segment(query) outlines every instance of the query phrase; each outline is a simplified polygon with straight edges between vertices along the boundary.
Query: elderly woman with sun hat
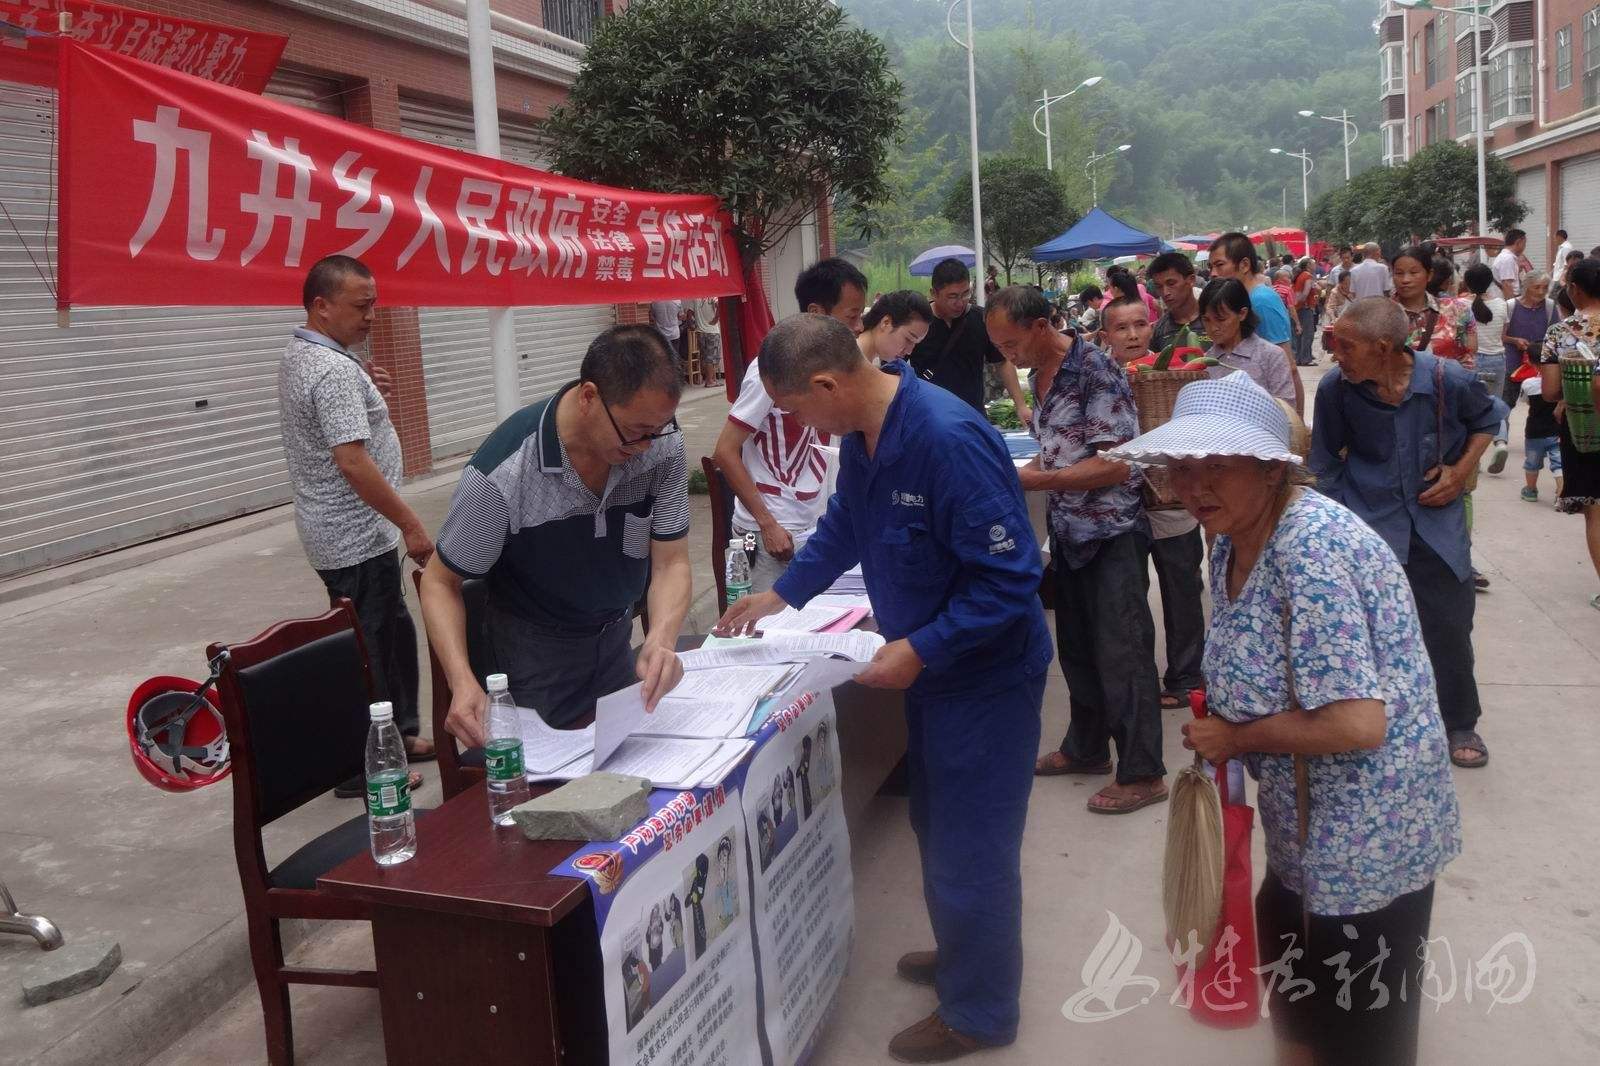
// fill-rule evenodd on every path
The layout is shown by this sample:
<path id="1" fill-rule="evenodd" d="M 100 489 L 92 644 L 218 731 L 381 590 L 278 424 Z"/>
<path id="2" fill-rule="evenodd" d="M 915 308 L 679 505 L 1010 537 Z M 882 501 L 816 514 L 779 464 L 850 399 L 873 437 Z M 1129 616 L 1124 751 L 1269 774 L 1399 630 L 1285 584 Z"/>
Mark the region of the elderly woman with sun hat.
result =
<path id="1" fill-rule="evenodd" d="M 1279 403 L 1242 373 L 1183 387 L 1170 422 L 1105 453 L 1108 457 L 1167 468 L 1179 500 L 1216 540 L 1211 562 L 1212 613 L 1204 661 L 1210 716 L 1185 725 L 1185 745 L 1214 763 L 1239 757 L 1256 780 L 1269 866 L 1255 905 L 1262 963 L 1294 957 L 1294 981 L 1310 980 L 1315 991 L 1288 1001 L 1302 987 L 1274 977 L 1267 992 L 1284 1061 L 1315 1063 L 1413 1063 L 1417 1045 L 1419 950 L 1428 939 L 1435 878 L 1460 849 L 1459 817 L 1432 673 L 1405 574 L 1384 539 L 1343 506 L 1300 486 L 1300 459 L 1290 451 L 1289 420 Z M 1346 951 L 1351 972 L 1382 957 L 1352 982 L 1323 961 Z M 1336 998 L 1347 984 L 1350 1000 L 1341 1007 Z M 1309 787 L 1297 788 L 1297 761 Z"/>

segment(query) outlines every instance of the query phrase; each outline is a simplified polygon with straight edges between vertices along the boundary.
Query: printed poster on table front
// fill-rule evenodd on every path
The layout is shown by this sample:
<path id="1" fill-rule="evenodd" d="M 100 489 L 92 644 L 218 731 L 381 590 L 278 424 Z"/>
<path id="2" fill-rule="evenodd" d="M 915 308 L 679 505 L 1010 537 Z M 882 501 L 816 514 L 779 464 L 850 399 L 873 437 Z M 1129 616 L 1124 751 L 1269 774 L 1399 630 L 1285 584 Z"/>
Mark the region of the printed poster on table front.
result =
<path id="1" fill-rule="evenodd" d="M 593 884 L 603 968 L 611 1066 L 746 1066 L 763 1061 L 757 1029 L 757 981 L 750 930 L 749 867 L 739 790 L 732 779 L 723 788 L 651 795 L 655 813 L 620 842 L 588 846 L 555 872 L 585 875 Z"/>
<path id="2" fill-rule="evenodd" d="M 764 1025 L 772 1063 L 789 1066 L 807 1060 L 823 1026 L 848 963 L 853 935 L 853 888 L 849 841 L 842 802 L 835 709 L 829 689 L 807 695 L 764 725 L 744 780 L 744 829 L 750 838 L 754 869 L 753 912 L 764 1001 Z"/>

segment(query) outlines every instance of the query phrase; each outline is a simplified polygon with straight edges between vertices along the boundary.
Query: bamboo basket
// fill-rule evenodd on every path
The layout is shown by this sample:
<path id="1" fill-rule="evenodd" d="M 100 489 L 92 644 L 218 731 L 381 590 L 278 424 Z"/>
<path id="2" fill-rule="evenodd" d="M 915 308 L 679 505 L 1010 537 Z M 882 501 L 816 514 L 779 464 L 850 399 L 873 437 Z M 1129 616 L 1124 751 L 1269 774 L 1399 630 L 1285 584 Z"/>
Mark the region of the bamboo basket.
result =
<path id="1" fill-rule="evenodd" d="M 1207 379 L 1210 375 L 1204 370 L 1174 371 L 1144 371 L 1130 378 L 1137 412 L 1140 434 L 1146 433 L 1170 421 L 1179 391 L 1188 383 Z M 1145 504 L 1148 510 L 1175 510 L 1183 508 L 1171 487 L 1169 474 L 1164 467 L 1143 467 Z"/>
<path id="2" fill-rule="evenodd" d="M 1563 396 L 1566 406 L 1566 422 L 1575 448 L 1578 452 L 1588 454 L 1600 452 L 1600 417 L 1597 417 L 1594 390 L 1594 379 L 1600 364 L 1580 356 L 1562 356 L 1559 361 Z"/>

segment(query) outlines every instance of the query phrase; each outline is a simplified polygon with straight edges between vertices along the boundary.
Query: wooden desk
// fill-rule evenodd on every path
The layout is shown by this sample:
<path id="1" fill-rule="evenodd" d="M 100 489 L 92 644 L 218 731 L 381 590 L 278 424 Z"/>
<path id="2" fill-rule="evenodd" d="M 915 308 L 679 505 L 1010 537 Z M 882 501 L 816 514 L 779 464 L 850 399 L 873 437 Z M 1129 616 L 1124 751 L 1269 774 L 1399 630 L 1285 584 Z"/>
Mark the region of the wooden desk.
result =
<path id="1" fill-rule="evenodd" d="M 379 867 L 365 851 L 319 878 L 319 887 L 331 893 L 370 904 L 387 1061 L 394 1066 L 477 1061 L 543 1064 L 605 1063 L 608 1058 L 601 956 L 588 882 L 547 873 L 580 846 L 578 842 L 528 841 L 517 831 L 490 827 L 485 787 L 478 784 L 417 821 L 418 850 L 414 859 L 394 867 Z M 853 832 L 872 797 L 906 750 L 902 696 L 850 684 L 835 689 L 845 813 Z"/>

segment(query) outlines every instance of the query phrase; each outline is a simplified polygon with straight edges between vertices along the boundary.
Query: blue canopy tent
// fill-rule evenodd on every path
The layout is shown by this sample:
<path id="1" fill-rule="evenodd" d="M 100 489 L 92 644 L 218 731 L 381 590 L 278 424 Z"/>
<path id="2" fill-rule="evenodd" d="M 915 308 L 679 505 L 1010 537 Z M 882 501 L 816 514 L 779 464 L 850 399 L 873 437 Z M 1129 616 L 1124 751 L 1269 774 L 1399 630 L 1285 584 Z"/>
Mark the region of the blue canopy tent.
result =
<path id="1" fill-rule="evenodd" d="M 1036 263 L 1051 263 L 1081 260 L 1105 259 L 1129 255 L 1154 254 L 1171 248 L 1158 237 L 1133 228 L 1103 210 L 1096 207 L 1078 223 L 1061 235 L 1032 249 L 1029 257 Z"/>
<path id="2" fill-rule="evenodd" d="M 1193 244 L 1202 249 L 1208 249 L 1215 240 L 1218 235 L 1204 234 L 1191 234 L 1182 236 L 1175 238 L 1179 242 Z"/>
<path id="3" fill-rule="evenodd" d="M 954 258 L 962 262 L 971 270 L 976 264 L 976 254 L 973 249 L 958 245 L 947 245 L 931 248 L 921 253 L 913 260 L 909 268 L 909 273 L 914 276 L 930 277 L 936 265 L 945 259 Z"/>

